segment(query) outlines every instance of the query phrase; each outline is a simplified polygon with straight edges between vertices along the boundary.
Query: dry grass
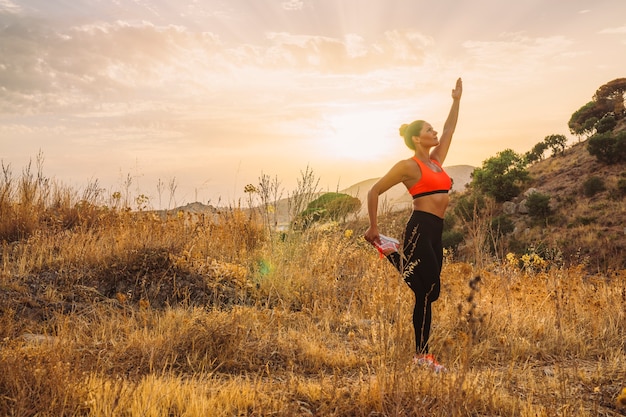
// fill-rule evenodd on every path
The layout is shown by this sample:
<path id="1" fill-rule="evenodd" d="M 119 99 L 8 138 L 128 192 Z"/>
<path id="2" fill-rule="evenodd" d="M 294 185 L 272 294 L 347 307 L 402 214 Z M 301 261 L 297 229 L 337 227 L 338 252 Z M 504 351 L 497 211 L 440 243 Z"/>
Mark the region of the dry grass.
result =
<path id="1" fill-rule="evenodd" d="M 411 325 L 412 295 L 392 267 L 359 237 L 359 230 L 334 225 L 308 232 L 267 235 L 264 227 L 237 209 L 197 219 L 184 214 L 166 219 L 124 210 L 95 210 L 71 223 L 49 226 L 49 204 L 31 208 L 29 222 L 19 228 L 0 221 L 14 239 L 3 238 L 0 269 L 0 416 L 231 416 L 235 415 L 418 416 L 618 416 L 626 413 L 622 391 L 626 386 L 626 271 L 589 275 L 583 267 L 552 267 L 540 264 L 521 270 L 518 262 L 486 263 L 480 268 L 448 258 L 444 267 L 442 297 L 435 305 L 431 348 L 450 371 L 439 376 L 411 364 L 413 342 Z M 20 205 L 17 196 L 4 204 L 5 213 Z M 76 203 L 54 208 L 58 212 L 71 212 Z"/>

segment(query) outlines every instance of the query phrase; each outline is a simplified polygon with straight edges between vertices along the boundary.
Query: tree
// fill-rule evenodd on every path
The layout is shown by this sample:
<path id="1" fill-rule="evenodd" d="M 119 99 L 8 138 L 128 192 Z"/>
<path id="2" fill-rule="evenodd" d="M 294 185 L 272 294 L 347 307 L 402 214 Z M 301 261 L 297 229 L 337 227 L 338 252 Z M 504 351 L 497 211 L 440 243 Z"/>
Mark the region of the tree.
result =
<path id="1" fill-rule="evenodd" d="M 598 122 L 604 118 L 607 114 L 612 113 L 618 121 L 626 116 L 625 104 L 626 86 L 626 78 L 619 78 L 605 84 L 598 89 L 594 95 L 592 100 L 573 113 L 568 123 L 571 133 L 582 136 L 592 134 L 596 131 Z"/>
<path id="2" fill-rule="evenodd" d="M 492 196 L 498 202 L 502 202 L 507 201 L 519 194 L 523 187 L 529 180 L 529 174 L 526 168 L 526 163 L 522 157 L 509 148 L 492 157 L 484 161 L 481 168 L 476 168 L 472 174 L 472 186 L 486 194 Z"/>
<path id="3" fill-rule="evenodd" d="M 526 164 L 531 164 L 535 162 L 543 160 L 543 156 L 545 151 L 549 146 L 543 141 L 534 145 L 531 151 L 527 152 L 524 156 Z"/>
<path id="4" fill-rule="evenodd" d="M 563 154 L 566 146 L 567 138 L 563 135 L 548 135 L 544 140 L 545 145 L 552 150 L 552 156 L 556 156 L 560 153 Z"/>
<path id="5" fill-rule="evenodd" d="M 609 113 L 597 122 L 596 127 L 596 132 L 599 134 L 610 132 L 616 127 L 617 123 L 614 113 Z"/>
<path id="6" fill-rule="evenodd" d="M 618 78 L 607 83 L 600 87 L 596 92 L 593 98 L 595 102 L 603 102 L 604 100 L 606 106 L 612 106 L 611 111 L 616 115 L 618 120 L 626 116 L 625 111 L 625 106 L 624 102 L 626 93 L 626 78 Z"/>
<path id="7" fill-rule="evenodd" d="M 575 112 L 572 115 L 568 123 L 571 133 L 580 136 L 592 134 L 598 121 L 608 112 L 608 108 L 603 107 L 594 101 L 590 101 Z"/>

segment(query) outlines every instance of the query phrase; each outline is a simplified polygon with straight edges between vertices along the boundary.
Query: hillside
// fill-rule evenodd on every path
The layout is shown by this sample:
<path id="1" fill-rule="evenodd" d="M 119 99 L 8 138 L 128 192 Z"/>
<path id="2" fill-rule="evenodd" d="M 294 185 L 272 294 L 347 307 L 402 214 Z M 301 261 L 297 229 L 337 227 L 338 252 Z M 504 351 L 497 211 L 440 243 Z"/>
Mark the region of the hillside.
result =
<path id="1" fill-rule="evenodd" d="M 546 247 L 553 251 L 560 251 L 565 258 L 575 260 L 602 269 L 606 267 L 620 269 L 626 267 L 626 209 L 623 198 L 617 190 L 618 180 L 626 174 L 625 164 L 606 165 L 598 162 L 588 153 L 585 142 L 575 144 L 566 150 L 563 155 L 548 158 L 529 167 L 532 180 L 528 187 L 550 196 L 550 205 L 554 212 L 546 224 L 533 225 L 525 215 L 517 214 L 514 218 L 518 227 L 518 233 L 513 237 Z M 591 177 L 599 177 L 602 181 L 606 189 L 590 197 L 585 196 L 582 184 Z M 522 195 L 516 201 L 523 200 Z"/>

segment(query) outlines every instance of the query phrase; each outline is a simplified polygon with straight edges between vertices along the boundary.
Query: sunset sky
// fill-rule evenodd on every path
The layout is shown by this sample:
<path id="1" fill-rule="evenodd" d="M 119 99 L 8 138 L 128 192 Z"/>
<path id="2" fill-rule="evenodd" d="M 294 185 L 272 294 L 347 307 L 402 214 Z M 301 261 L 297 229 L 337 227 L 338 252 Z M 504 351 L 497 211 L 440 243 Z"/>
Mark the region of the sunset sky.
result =
<path id="1" fill-rule="evenodd" d="M 552 133 L 570 136 L 567 123 L 572 113 L 589 101 L 599 86 L 626 75 L 626 0 L 615 0 L 197 0 L 0 0 L 0 159 L 16 175 L 42 151 L 45 174 L 79 190 L 95 180 L 109 193 L 122 189 L 125 178 L 132 177 L 131 192 L 149 195 L 152 207 L 159 208 L 157 184 L 176 182 L 175 204 L 179 205 L 195 201 L 231 203 L 244 197 L 243 188 L 264 174 L 279 178 L 285 194 L 296 189 L 297 179 L 308 166 L 320 179 L 320 187 L 334 192 L 366 179 L 382 176 L 396 161 L 412 156 L 397 133 L 400 125 L 419 118 L 431 122 L 440 133 L 451 102 L 450 93 L 458 76 L 465 81 L 459 123 L 445 165 L 480 165 L 486 159 L 507 148 L 523 153 Z M 169 204 L 166 190 L 160 206 Z"/>

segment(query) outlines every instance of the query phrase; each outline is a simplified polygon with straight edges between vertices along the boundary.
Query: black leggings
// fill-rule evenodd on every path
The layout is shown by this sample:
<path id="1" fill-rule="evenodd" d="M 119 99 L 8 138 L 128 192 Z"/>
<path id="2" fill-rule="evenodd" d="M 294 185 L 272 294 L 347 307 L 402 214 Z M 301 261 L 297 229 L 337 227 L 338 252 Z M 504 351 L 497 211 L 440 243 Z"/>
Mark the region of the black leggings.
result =
<path id="1" fill-rule="evenodd" d="M 442 233 L 443 229 L 443 219 L 433 214 L 414 210 L 406 226 L 403 238 L 403 249 L 402 254 L 395 252 L 386 257 L 402 274 L 404 279 L 415 295 L 415 303 L 413 315 L 413 324 L 415 333 L 416 353 L 427 353 L 430 333 L 432 315 L 431 310 L 431 303 L 439 299 L 440 289 L 440 276 L 443 259 Z"/>

